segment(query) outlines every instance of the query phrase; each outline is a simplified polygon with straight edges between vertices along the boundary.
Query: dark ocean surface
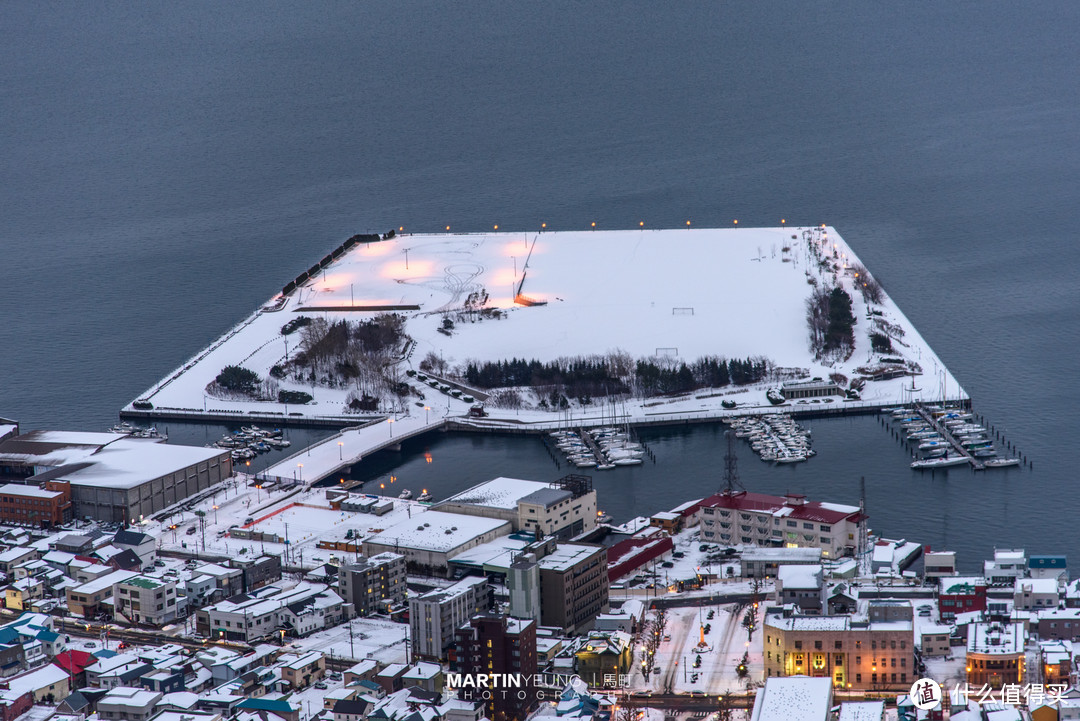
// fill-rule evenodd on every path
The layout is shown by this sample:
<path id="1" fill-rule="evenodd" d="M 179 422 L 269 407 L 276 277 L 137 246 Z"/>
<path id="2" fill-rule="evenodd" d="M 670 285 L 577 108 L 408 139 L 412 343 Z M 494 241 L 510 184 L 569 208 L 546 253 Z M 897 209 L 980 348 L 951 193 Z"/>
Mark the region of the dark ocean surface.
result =
<path id="1" fill-rule="evenodd" d="M 863 476 L 873 526 L 886 534 L 954 548 L 972 569 L 994 546 L 1067 553 L 1080 564 L 1074 461 L 1079 434 L 1080 255 L 1076 252 L 1080 190 L 1080 53 L 1077 3 L 647 3 L 201 3 L 165 4 L 12 2 L 0 6 L 0 270 L 0 414 L 31 428 L 99 430 L 115 422 L 118 409 L 229 327 L 350 234 L 404 225 L 407 230 L 566 227 L 696 226 L 831 224 L 838 229 L 960 380 L 980 411 L 1033 461 L 1034 469 L 916 475 L 907 468 L 907 452 L 872 418 L 812 423 L 818 457 L 799 467 L 767 467 L 740 445 L 741 480 L 755 491 L 799 490 L 820 499 L 856 503 Z M 658 464 L 595 475 L 602 506 L 618 518 L 664 509 L 718 487 L 724 446 L 718 428 L 646 432 Z M 560 474 L 536 439 L 451 436 L 425 441 L 356 471 L 373 479 L 393 472 L 415 491 L 424 484 L 438 496 L 501 473 L 542 479 Z"/>

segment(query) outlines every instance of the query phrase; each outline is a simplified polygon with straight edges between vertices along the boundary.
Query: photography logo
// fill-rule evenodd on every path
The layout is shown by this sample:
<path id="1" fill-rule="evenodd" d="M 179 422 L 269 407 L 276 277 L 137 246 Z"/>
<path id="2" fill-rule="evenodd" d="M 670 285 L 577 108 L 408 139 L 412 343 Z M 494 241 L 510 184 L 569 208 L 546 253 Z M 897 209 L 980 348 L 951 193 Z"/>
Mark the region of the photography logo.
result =
<path id="1" fill-rule="evenodd" d="M 936 708 L 942 702 L 943 696 L 940 685 L 934 680 L 927 678 L 921 678 L 912 685 L 910 691 L 910 698 L 917 709 L 924 710 L 930 710 Z"/>

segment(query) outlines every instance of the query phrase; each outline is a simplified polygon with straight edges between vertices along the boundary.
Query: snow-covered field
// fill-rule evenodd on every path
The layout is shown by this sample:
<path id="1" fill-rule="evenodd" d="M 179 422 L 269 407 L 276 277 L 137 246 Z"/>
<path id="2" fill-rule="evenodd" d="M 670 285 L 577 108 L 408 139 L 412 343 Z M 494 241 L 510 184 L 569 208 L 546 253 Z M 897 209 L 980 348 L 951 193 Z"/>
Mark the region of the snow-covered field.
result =
<path id="1" fill-rule="evenodd" d="M 281 335 L 282 325 L 299 315 L 363 321 L 378 312 L 355 307 L 420 307 L 401 311 L 407 318 L 406 332 L 416 343 L 400 366 L 413 369 L 430 352 L 454 367 L 471 360 L 535 359 L 546 362 L 561 357 L 624 351 L 634 358 L 662 357 L 690 362 L 705 354 L 737 358 L 764 356 L 781 368 L 797 368 L 820 378 L 836 372 L 855 378 L 855 368 L 876 360 L 868 339 L 871 317 L 898 327 L 892 355 L 916 363 L 923 369 L 915 391 L 904 390 L 910 378 L 868 382 L 860 402 L 835 402 L 832 406 L 890 405 L 910 400 L 966 397 L 963 390 L 896 305 L 887 297 L 870 311 L 857 291 L 853 267 L 860 263 L 848 244 L 831 228 L 763 228 L 412 235 L 356 246 L 289 295 L 273 300 L 139 397 L 163 412 L 271 413 L 295 417 L 361 417 L 344 413 L 347 390 L 281 380 L 280 387 L 313 393 L 315 401 L 302 406 L 208 397 L 204 389 L 226 365 L 243 365 L 262 376 L 296 350 L 301 334 Z M 856 346 L 849 359 L 829 365 L 815 361 L 809 349 L 805 302 L 812 290 L 811 279 L 823 287 L 840 283 L 854 300 Z M 669 398 L 627 402 L 618 409 L 631 422 L 691 416 L 722 416 L 721 400 L 737 399 L 740 411 L 768 408 L 764 384 L 746 391 L 732 386 Z M 445 312 L 460 311 L 469 294 L 483 290 L 490 296 L 489 306 L 505 312 L 503 319 L 459 320 L 450 336 L 439 332 Z M 429 411 L 403 406 L 413 416 L 465 416 L 470 404 L 417 383 L 426 392 Z M 482 422 L 555 423 L 569 415 L 536 410 L 502 411 L 489 407 L 492 417 Z M 600 408 L 574 406 L 571 410 L 579 420 L 605 413 Z M 518 286 L 524 296 L 547 304 L 526 307 L 513 302 Z M 831 258 L 828 268 L 814 260 L 811 247 Z"/>

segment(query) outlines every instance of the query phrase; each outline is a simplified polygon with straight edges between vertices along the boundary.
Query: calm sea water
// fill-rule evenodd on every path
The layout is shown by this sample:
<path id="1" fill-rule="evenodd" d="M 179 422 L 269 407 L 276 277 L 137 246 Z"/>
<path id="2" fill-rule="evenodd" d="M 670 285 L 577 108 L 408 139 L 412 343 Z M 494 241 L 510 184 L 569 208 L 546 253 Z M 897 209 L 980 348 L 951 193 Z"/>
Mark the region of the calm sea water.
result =
<path id="1" fill-rule="evenodd" d="M 796 468 L 769 468 L 746 453 L 740 465 L 747 486 L 854 502 L 863 476 L 875 526 L 888 533 L 955 547 L 972 566 L 996 544 L 1080 555 L 1070 519 L 1080 508 L 1072 483 L 1079 386 L 1074 369 L 1080 331 L 1080 261 L 1074 250 L 1080 180 L 1079 88 L 1076 3 L 816 4 L 793 2 L 666 5 L 650 3 L 187 3 L 175 5 L 7 3 L 0 10 L 0 153 L 0 315 L 6 343 L 0 357 L 0 412 L 31 428 L 99 429 L 115 421 L 117 409 L 219 334 L 349 234 L 401 225 L 413 230 L 551 227 L 696 225 L 709 226 L 831 223 L 840 230 L 973 396 L 977 407 L 1036 463 L 1033 471 L 918 476 L 907 470 L 904 451 L 869 418 L 814 424 L 820 457 Z M 596 475 L 603 505 L 618 517 L 660 509 L 718 486 L 720 446 L 716 428 L 651 436 L 658 465 Z M 419 470 L 448 488 L 500 474 L 541 476 L 559 473 L 534 440 L 446 437 L 430 442 L 431 460 L 406 454 L 400 477 Z"/>

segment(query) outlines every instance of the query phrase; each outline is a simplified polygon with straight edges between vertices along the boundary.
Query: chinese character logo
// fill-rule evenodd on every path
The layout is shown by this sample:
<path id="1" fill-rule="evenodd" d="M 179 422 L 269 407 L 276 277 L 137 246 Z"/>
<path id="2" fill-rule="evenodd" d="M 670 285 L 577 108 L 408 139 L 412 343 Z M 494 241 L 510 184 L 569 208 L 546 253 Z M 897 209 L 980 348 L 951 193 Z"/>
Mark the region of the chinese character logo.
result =
<path id="1" fill-rule="evenodd" d="M 936 708 L 942 701 L 942 691 L 940 685 L 934 680 L 927 678 L 918 679 L 911 687 L 910 692 L 910 697 L 916 708 L 923 710 L 928 710 Z"/>

